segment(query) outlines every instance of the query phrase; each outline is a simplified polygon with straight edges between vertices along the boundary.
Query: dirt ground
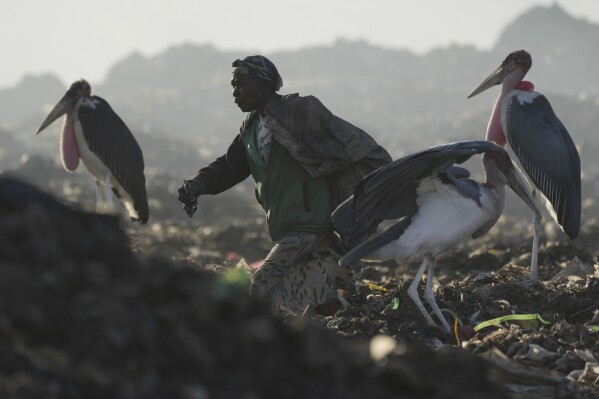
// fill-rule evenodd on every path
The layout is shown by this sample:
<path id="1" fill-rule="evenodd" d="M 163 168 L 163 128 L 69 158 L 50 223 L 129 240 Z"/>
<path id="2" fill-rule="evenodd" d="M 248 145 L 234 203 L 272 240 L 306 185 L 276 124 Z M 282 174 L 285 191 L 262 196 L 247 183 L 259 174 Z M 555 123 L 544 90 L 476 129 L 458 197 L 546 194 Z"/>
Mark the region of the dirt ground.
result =
<path id="1" fill-rule="evenodd" d="M 349 305 L 334 315 L 325 317 L 308 312 L 303 318 L 274 319 L 263 306 L 248 299 L 246 266 L 260 262 L 271 247 L 260 217 L 238 218 L 228 223 L 200 224 L 183 219 L 158 219 L 143 227 L 112 217 L 76 211 L 26 190 L 16 199 L 0 194 L 0 398 L 251 398 L 286 397 L 311 398 L 599 398 L 599 265 L 597 261 L 599 226 L 593 221 L 585 222 L 580 238 L 572 242 L 548 231 L 543 237 L 539 257 L 541 283 L 530 287 L 521 282 L 527 278 L 531 241 L 526 221 L 504 220 L 485 237 L 459 247 L 437 258 L 435 298 L 455 330 L 449 333 L 427 325 L 404 294 L 418 265 L 399 265 L 394 262 L 366 265 L 356 273 L 356 291 L 345 295 Z M 533 321 L 507 321 L 473 330 L 481 322 L 512 314 L 540 315 Z"/>

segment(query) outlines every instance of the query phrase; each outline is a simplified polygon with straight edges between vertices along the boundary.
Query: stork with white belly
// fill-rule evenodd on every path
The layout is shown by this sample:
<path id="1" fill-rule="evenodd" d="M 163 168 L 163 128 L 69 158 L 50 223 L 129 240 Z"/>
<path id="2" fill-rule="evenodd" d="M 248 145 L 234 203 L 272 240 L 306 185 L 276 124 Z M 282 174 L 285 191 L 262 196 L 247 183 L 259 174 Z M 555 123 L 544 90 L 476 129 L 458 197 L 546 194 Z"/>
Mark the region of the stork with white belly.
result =
<path id="1" fill-rule="evenodd" d="M 535 201 L 533 223 L 534 231 L 531 266 L 531 283 L 538 282 L 538 252 L 542 209 L 547 209 L 552 217 L 557 221 L 569 238 L 574 239 L 579 233 L 581 217 L 581 168 L 579 155 L 570 134 L 555 113 L 546 97 L 540 93 L 535 91 L 532 82 L 522 80 L 532 66 L 532 57 L 524 50 L 518 50 L 509 54 L 498 67 L 479 84 L 468 96 L 468 99 L 496 85 L 502 85 L 501 90 L 493 108 L 487 129 L 486 139 L 505 147 L 518 168 L 527 181 L 528 196 Z"/>
<path id="2" fill-rule="evenodd" d="M 427 277 L 424 296 L 446 331 L 451 330 L 435 301 L 432 286 L 436 256 L 455 245 L 471 237 L 478 238 L 491 229 L 502 214 L 505 201 L 505 186 L 507 185 L 530 206 L 534 206 L 522 187 L 524 183 L 514 168 L 507 151 L 491 141 L 465 141 L 433 147 L 396 160 L 376 170 L 362 179 L 357 185 L 352 196 L 342 203 L 332 214 L 333 224 L 342 238 L 346 232 L 354 234 L 356 228 L 370 231 L 386 220 L 397 221 L 382 232 L 354 246 L 340 259 L 339 264 L 354 266 L 358 260 L 376 261 L 394 259 L 407 262 L 422 262 L 407 293 L 430 325 L 436 325 L 418 297 L 417 288 L 423 275 L 427 271 Z M 487 180 L 483 184 L 470 179 L 468 170 L 454 165 L 463 163 L 476 154 L 481 154 Z"/>
<path id="3" fill-rule="evenodd" d="M 38 129 L 39 133 L 61 116 L 65 115 L 61 136 L 61 158 L 66 171 L 76 171 L 80 161 L 96 180 L 97 210 L 114 209 L 113 193 L 123 201 L 132 220 L 146 223 L 149 217 L 149 210 L 145 184 L 143 152 L 128 127 L 103 98 L 91 95 L 91 88 L 88 82 L 82 79 L 73 83 L 66 93 L 49 114 Z"/>

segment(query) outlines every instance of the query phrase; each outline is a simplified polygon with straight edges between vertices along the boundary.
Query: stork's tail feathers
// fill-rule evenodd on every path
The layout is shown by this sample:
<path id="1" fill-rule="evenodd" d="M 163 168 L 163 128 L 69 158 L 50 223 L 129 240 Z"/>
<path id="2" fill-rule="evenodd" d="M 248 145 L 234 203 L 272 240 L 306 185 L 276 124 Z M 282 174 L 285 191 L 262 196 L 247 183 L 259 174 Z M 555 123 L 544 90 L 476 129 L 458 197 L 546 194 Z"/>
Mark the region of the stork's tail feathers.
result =
<path id="1" fill-rule="evenodd" d="M 403 233 L 409 226 L 411 222 L 411 217 L 405 217 L 382 233 L 358 245 L 343 256 L 338 263 L 343 266 L 347 265 L 351 266 L 360 259 L 368 258 L 373 252 L 386 245 L 400 238 Z M 383 261 L 388 259 L 379 259 Z"/>
<path id="2" fill-rule="evenodd" d="M 140 223 L 140 224 L 144 224 L 148 221 L 149 217 L 149 209 L 148 202 L 146 197 L 138 199 L 136 199 L 134 205 L 135 210 L 137 211 L 137 216 L 139 216 L 135 219 L 133 218 L 131 219 Z"/>
<path id="3" fill-rule="evenodd" d="M 353 207 L 353 195 L 352 195 L 337 207 L 332 214 L 332 222 L 336 231 L 338 232 L 342 246 L 345 251 L 349 251 L 361 243 L 364 242 L 376 227 L 376 226 L 368 226 L 357 220 L 357 216 Z"/>

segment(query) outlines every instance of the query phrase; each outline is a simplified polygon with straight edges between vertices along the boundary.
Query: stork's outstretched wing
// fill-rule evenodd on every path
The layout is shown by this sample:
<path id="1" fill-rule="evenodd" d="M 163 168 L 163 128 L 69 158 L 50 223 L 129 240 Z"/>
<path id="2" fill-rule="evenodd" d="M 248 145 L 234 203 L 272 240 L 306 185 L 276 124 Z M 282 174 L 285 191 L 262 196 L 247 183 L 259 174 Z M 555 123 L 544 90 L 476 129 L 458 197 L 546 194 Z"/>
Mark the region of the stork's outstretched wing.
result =
<path id="1" fill-rule="evenodd" d="M 455 186 L 465 196 L 478 202 L 480 194 L 478 185 L 468 178 L 470 173 L 465 169 L 455 166 L 468 160 L 472 155 L 490 151 L 507 155 L 503 149 L 492 142 L 486 141 L 466 141 L 443 145 L 420 151 L 394 161 L 374 171 L 362 179 L 357 185 L 352 196 L 338 206 L 332 215 L 333 224 L 340 235 L 345 250 L 351 249 L 365 240 L 383 220 L 401 219 L 417 213 L 417 204 L 418 188 L 424 179 L 438 176 Z"/>
<path id="2" fill-rule="evenodd" d="M 433 147 L 401 158 L 374 171 L 359 182 L 355 189 L 353 205 L 358 219 L 370 226 L 374 220 L 396 219 L 410 215 L 416 211 L 416 205 L 417 189 L 422 179 L 430 176 L 434 173 L 444 173 L 455 164 L 459 164 L 464 162 L 474 155 L 489 151 L 503 151 L 500 146 L 488 141 L 464 141 Z"/>

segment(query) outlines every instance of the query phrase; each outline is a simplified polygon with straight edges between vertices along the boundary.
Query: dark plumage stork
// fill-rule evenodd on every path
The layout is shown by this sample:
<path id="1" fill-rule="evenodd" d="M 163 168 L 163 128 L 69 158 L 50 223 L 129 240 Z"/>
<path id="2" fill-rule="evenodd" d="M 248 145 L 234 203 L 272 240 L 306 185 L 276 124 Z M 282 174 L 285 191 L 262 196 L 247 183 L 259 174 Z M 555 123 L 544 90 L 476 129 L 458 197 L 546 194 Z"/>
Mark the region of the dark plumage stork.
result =
<path id="1" fill-rule="evenodd" d="M 374 171 L 359 182 L 353 194 L 333 212 L 332 219 L 335 227 L 342 237 L 347 232 L 355 235 L 355 225 L 363 231 L 371 230 L 384 220 L 400 219 L 383 232 L 364 241 L 345 254 L 338 263 L 350 266 L 360 259 L 369 260 L 384 260 L 395 259 L 399 261 L 422 262 L 408 290 L 408 294 L 430 325 L 436 325 L 418 297 L 417 288 L 424 272 L 428 270 L 424 296 L 445 329 L 449 331 L 449 326 L 436 303 L 432 289 L 435 257 L 450 247 L 470 237 L 478 238 L 492 228 L 503 211 L 506 183 L 528 203 L 522 181 L 516 172 L 508 154 L 503 148 L 489 141 L 465 141 L 430 148 L 399 159 Z M 481 184 L 468 178 L 470 174 L 467 169 L 454 165 L 464 162 L 476 154 L 481 154 L 487 181 Z"/>
<path id="2" fill-rule="evenodd" d="M 517 166 L 528 182 L 528 196 L 535 200 L 533 224 L 534 228 L 531 268 L 531 282 L 535 284 L 538 280 L 538 250 L 541 221 L 541 209 L 546 208 L 571 239 L 576 238 L 579 232 L 581 213 L 581 175 L 579 154 L 568 132 L 556 115 L 546 97 L 535 91 L 533 83 L 522 80 L 532 65 L 531 55 L 522 49 L 509 54 L 500 65 L 471 92 L 468 99 L 496 85 L 502 84 L 502 88 L 493 109 L 487 129 L 487 139 L 506 147 Z"/>
<path id="3" fill-rule="evenodd" d="M 123 201 L 132 219 L 145 224 L 150 216 L 145 185 L 143 154 L 131 131 L 103 98 L 91 95 L 91 86 L 83 79 L 73 83 L 65 94 L 42 123 L 37 133 L 39 133 L 61 116 L 65 115 L 61 136 L 61 158 L 66 171 L 74 171 L 78 167 L 80 159 L 96 181 L 97 205 L 99 209 L 103 207 L 113 208 L 112 192 Z"/>

